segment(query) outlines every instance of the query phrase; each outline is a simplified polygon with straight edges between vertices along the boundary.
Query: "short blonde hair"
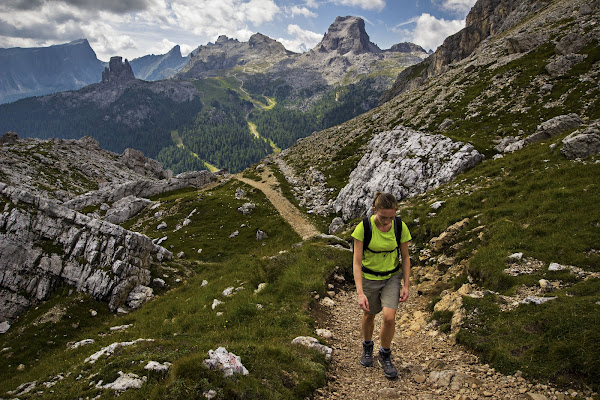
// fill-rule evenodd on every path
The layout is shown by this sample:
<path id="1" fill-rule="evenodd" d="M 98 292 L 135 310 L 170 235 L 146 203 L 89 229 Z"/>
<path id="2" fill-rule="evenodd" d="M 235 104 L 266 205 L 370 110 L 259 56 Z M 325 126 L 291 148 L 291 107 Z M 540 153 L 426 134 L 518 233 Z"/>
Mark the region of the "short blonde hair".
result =
<path id="1" fill-rule="evenodd" d="M 387 209 L 398 209 L 398 202 L 394 195 L 390 193 L 377 192 L 374 198 L 373 202 L 373 206 L 376 210 Z"/>

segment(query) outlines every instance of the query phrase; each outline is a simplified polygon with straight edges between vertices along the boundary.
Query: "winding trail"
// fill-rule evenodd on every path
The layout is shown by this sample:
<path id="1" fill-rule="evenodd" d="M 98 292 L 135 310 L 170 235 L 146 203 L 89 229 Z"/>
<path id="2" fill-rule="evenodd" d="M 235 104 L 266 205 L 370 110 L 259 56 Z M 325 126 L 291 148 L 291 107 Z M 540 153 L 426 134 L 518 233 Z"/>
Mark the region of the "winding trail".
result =
<path id="1" fill-rule="evenodd" d="M 362 338 L 360 327 L 362 313 L 357 305 L 354 285 L 346 284 L 332 296 L 335 304 L 332 308 L 318 304 L 315 311 L 316 327 L 329 330 L 333 337 L 324 340 L 333 350 L 326 386 L 317 390 L 314 395 L 314 400 L 369 400 L 373 399 L 444 400 L 508 399 L 527 400 L 561 400 L 567 398 L 566 394 L 549 385 L 537 384 L 524 379 L 520 374 L 504 375 L 480 362 L 479 358 L 460 345 L 455 344 L 454 336 L 439 331 L 434 324 L 428 323 L 431 313 L 428 309 L 429 297 L 417 294 L 416 287 L 411 287 L 410 298 L 399 306 L 396 324 L 396 334 L 392 345 L 394 362 L 400 374 L 396 380 L 387 380 L 379 366 L 366 368 L 359 364 Z M 245 178 L 238 174 L 233 176 L 238 180 L 262 191 L 282 216 L 304 240 L 320 233 L 279 190 L 277 180 L 269 169 L 265 168 L 262 173 L 260 182 Z M 381 315 L 376 315 L 374 339 L 377 349 L 379 345 L 379 328 L 381 324 Z"/>
<path id="2" fill-rule="evenodd" d="M 271 170 L 266 167 L 263 171 L 261 177 L 261 181 L 256 181 L 251 179 L 245 178 L 239 174 L 235 175 L 235 178 L 242 182 L 254 187 L 262 191 L 280 214 L 302 238 L 302 240 L 306 240 L 320 233 L 289 200 L 286 199 L 280 191 L 274 188 L 278 188 L 278 183 Z"/>

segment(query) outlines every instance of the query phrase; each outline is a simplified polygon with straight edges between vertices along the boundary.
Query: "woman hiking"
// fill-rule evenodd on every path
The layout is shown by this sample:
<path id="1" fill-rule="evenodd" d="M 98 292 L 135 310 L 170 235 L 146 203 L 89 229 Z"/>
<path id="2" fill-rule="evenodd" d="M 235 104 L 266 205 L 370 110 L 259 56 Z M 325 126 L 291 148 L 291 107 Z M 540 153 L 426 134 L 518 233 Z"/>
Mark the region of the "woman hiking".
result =
<path id="1" fill-rule="evenodd" d="M 371 367 L 374 361 L 373 352 L 374 347 L 373 336 L 375 315 L 382 311 L 383 322 L 380 333 L 380 348 L 376 359 L 388 379 L 395 379 L 398 374 L 391 357 L 391 345 L 395 330 L 395 317 L 399 302 L 407 301 L 409 295 L 410 275 L 411 266 L 408 251 L 408 243 L 412 238 L 406 224 L 396 217 L 398 202 L 391 193 L 376 193 L 373 203 L 373 215 L 359 223 L 352 235 L 354 239 L 353 273 L 358 297 L 357 301 L 363 312 L 361 327 L 363 338 L 363 350 L 360 362 L 365 367 Z M 399 263 L 401 255 L 401 266 Z"/>

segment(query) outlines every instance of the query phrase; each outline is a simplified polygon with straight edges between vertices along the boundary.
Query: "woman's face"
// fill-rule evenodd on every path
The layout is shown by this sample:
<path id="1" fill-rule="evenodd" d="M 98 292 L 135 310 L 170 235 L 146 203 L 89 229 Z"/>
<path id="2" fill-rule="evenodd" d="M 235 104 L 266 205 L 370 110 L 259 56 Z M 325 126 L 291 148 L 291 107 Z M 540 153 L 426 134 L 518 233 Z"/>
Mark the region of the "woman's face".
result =
<path id="1" fill-rule="evenodd" d="M 375 218 L 378 225 L 384 228 L 390 228 L 392 224 L 394 218 L 396 214 L 396 209 L 375 209 Z"/>

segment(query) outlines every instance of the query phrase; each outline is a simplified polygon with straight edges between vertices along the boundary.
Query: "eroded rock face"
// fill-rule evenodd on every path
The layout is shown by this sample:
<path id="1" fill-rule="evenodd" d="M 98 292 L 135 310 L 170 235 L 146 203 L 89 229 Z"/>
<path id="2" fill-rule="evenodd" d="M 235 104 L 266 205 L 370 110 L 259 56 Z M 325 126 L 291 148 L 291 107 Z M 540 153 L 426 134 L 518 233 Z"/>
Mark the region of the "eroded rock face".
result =
<path id="1" fill-rule="evenodd" d="M 400 126 L 392 130 L 376 135 L 369 144 L 369 150 L 361 160 L 357 168 L 351 173 L 348 185 L 342 189 L 334 203 L 335 211 L 342 213 L 342 217 L 347 220 L 364 215 L 371 207 L 372 200 L 376 192 L 390 192 L 400 199 L 419 194 L 450 181 L 458 174 L 480 163 L 485 158 L 471 144 L 453 141 L 442 135 L 431 135 Z"/>
<path id="2" fill-rule="evenodd" d="M 65 206 L 75 210 L 80 210 L 86 207 L 96 205 L 103 203 L 113 203 L 129 196 L 141 198 L 148 198 L 160 194 L 190 186 L 201 187 L 216 180 L 216 176 L 208 171 L 204 170 L 200 171 L 188 172 L 180 174 L 173 178 L 158 181 L 154 180 L 137 180 L 114 185 L 103 186 L 99 190 L 88 192 L 71 200 L 64 203 Z"/>
<path id="3" fill-rule="evenodd" d="M 570 159 L 585 158 L 591 155 L 600 153 L 600 121 L 597 122 L 585 129 L 576 131 L 562 140 L 563 146 L 561 153 L 566 157 Z"/>
<path id="4" fill-rule="evenodd" d="M 129 231 L 117 225 L 89 217 L 63 206 L 58 202 L 0 183 L 0 199 L 3 206 L 0 216 L 0 306 L 0 320 L 12 321 L 32 304 L 48 297 L 56 286 L 62 283 L 73 286 L 80 291 L 88 293 L 98 300 L 107 301 L 112 311 L 123 304 L 132 289 L 139 285 L 150 284 L 150 268 L 152 263 L 172 258 L 172 254 L 167 250 L 153 243 L 151 239 L 141 234 Z"/>

